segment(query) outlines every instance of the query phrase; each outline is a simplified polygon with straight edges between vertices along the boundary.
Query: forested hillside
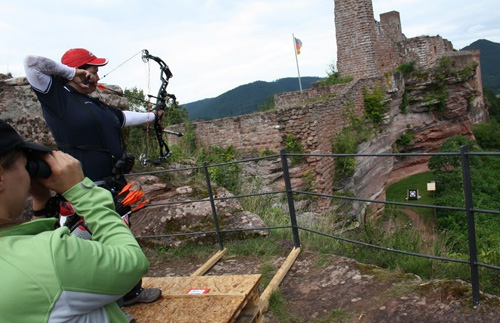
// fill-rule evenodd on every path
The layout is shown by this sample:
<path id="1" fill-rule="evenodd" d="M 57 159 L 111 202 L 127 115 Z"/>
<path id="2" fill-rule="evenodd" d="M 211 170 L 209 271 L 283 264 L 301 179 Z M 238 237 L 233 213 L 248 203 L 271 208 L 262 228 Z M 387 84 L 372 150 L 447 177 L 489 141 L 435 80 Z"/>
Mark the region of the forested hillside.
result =
<path id="1" fill-rule="evenodd" d="M 272 95 L 278 93 L 295 91 L 299 91 L 299 85 L 298 78 L 285 78 L 277 80 L 273 82 L 258 81 L 237 87 L 214 98 L 206 99 L 182 105 L 188 110 L 190 120 L 198 120 L 196 119 L 208 120 L 251 113 L 257 111 L 261 105 L 265 105 Z M 311 84 L 321 79 L 320 77 L 301 77 L 302 88 L 306 89 L 310 88 Z"/>
<path id="2" fill-rule="evenodd" d="M 486 40 L 482 39 L 474 42 L 468 46 L 464 47 L 463 50 L 479 49 L 481 54 L 480 58 L 481 60 L 481 69 L 483 85 L 484 88 L 488 88 L 492 90 L 497 94 L 500 94 L 500 44 Z"/>

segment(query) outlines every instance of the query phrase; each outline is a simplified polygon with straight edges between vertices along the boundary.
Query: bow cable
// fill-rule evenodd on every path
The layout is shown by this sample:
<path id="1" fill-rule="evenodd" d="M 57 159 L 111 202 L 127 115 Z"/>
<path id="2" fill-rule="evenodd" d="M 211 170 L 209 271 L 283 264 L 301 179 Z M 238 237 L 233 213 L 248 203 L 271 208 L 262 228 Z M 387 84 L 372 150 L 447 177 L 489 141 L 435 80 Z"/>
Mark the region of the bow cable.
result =
<path id="1" fill-rule="evenodd" d="M 132 56 L 132 57 L 129 58 L 115 68 L 110 71 L 104 75 L 103 75 L 101 79 L 105 78 L 108 75 L 119 68 L 132 59 L 139 54 L 140 54 L 144 51 L 142 50 L 140 51 Z"/>

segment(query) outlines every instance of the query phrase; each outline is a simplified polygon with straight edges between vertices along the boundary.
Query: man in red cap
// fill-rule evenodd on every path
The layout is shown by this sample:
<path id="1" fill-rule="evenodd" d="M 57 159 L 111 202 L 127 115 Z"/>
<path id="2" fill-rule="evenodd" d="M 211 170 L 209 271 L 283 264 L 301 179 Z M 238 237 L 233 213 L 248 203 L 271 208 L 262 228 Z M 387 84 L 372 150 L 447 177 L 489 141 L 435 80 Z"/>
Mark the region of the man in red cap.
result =
<path id="1" fill-rule="evenodd" d="M 154 121 L 157 116 L 161 118 L 163 114 L 162 110 L 144 113 L 131 111 L 124 111 L 108 105 L 88 95 L 96 91 L 99 79 L 99 67 L 106 65 L 108 61 L 104 58 L 99 58 L 89 51 L 81 48 L 69 49 L 62 57 L 61 63 L 39 56 L 26 56 L 24 63 L 27 78 L 40 102 L 45 120 L 50 129 L 59 148 L 75 157 L 82 162 L 85 175 L 94 181 L 106 181 L 106 188 L 120 190 L 125 181 L 120 171 L 113 173 L 113 166 L 123 158 L 127 158 L 123 144 L 121 128 Z"/>
<path id="2" fill-rule="evenodd" d="M 89 95 L 96 90 L 99 79 L 98 71 L 100 67 L 108 63 L 107 59 L 98 57 L 88 50 L 81 48 L 75 48 L 67 51 L 62 57 L 60 63 L 44 57 L 30 55 L 25 58 L 24 63 L 27 78 L 41 104 L 44 118 L 51 131 L 59 149 L 73 156 L 82 163 L 84 174 L 99 185 L 106 188 L 116 195 L 127 184 L 124 174 L 130 171 L 134 161 L 133 156 L 126 153 L 122 136 L 121 128 L 151 122 L 164 114 L 162 110 L 144 113 L 129 111 L 123 111 L 115 107 L 110 106 Z M 161 290 L 156 288 L 142 289 L 140 282 L 137 287 L 123 298 L 123 305 L 131 305 L 140 302 L 153 302 L 161 296 Z"/>

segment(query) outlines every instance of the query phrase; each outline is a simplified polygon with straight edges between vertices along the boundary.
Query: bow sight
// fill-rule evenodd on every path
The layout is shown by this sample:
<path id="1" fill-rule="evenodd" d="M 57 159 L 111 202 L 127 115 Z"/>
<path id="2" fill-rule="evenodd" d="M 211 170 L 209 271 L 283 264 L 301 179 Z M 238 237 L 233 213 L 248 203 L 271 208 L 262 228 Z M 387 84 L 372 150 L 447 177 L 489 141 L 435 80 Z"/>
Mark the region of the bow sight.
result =
<path id="1" fill-rule="evenodd" d="M 151 59 L 160 65 L 161 75 L 160 74 L 161 85 L 159 90 L 157 96 L 148 95 L 148 97 L 156 99 L 155 110 L 164 110 L 167 106 L 168 100 L 173 100 L 174 104 L 176 100 L 175 95 L 167 93 L 166 89 L 170 79 L 173 75 L 169 68 L 163 60 L 156 56 L 150 55 L 148 50 L 144 49 L 142 52 L 142 59 L 144 63 L 148 63 Z M 155 134 L 159 143 L 160 155 L 158 161 L 154 161 L 147 158 L 147 142 L 146 145 L 146 151 L 139 156 L 139 160 L 144 166 L 149 162 L 157 164 L 167 160 L 172 154 L 163 138 L 163 133 L 174 133 L 178 136 L 182 136 L 183 134 L 179 132 L 172 132 L 164 131 L 163 127 L 161 124 L 161 118 L 155 118 L 154 126 Z"/>

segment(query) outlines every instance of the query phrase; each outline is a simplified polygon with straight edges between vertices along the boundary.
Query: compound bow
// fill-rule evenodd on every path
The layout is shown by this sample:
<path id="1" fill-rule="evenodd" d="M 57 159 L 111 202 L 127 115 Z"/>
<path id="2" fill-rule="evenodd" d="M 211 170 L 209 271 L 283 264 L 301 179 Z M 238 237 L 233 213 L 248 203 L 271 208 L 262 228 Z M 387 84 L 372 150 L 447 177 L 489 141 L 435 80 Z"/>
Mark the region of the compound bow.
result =
<path id="1" fill-rule="evenodd" d="M 144 49 L 142 52 L 142 59 L 145 64 L 151 60 L 156 62 L 160 65 L 161 73 L 160 77 L 161 85 L 156 97 L 149 95 L 148 96 L 156 99 L 155 109 L 156 111 L 163 110 L 167 107 L 167 102 L 172 99 L 175 104 L 176 98 L 174 94 L 168 94 L 166 89 L 170 79 L 173 75 L 169 68 L 163 60 L 156 56 L 150 55 L 148 50 Z M 154 127 L 155 134 L 158 141 L 160 152 L 159 159 L 156 161 L 148 159 L 148 144 L 146 141 L 146 148 L 144 153 L 140 155 L 139 160 L 144 166 L 149 162 L 157 164 L 167 160 L 172 154 L 167 144 L 163 138 L 163 133 L 167 133 L 174 134 L 178 136 L 182 136 L 182 132 L 176 132 L 168 130 L 164 130 L 161 122 L 161 118 L 155 118 Z"/>

